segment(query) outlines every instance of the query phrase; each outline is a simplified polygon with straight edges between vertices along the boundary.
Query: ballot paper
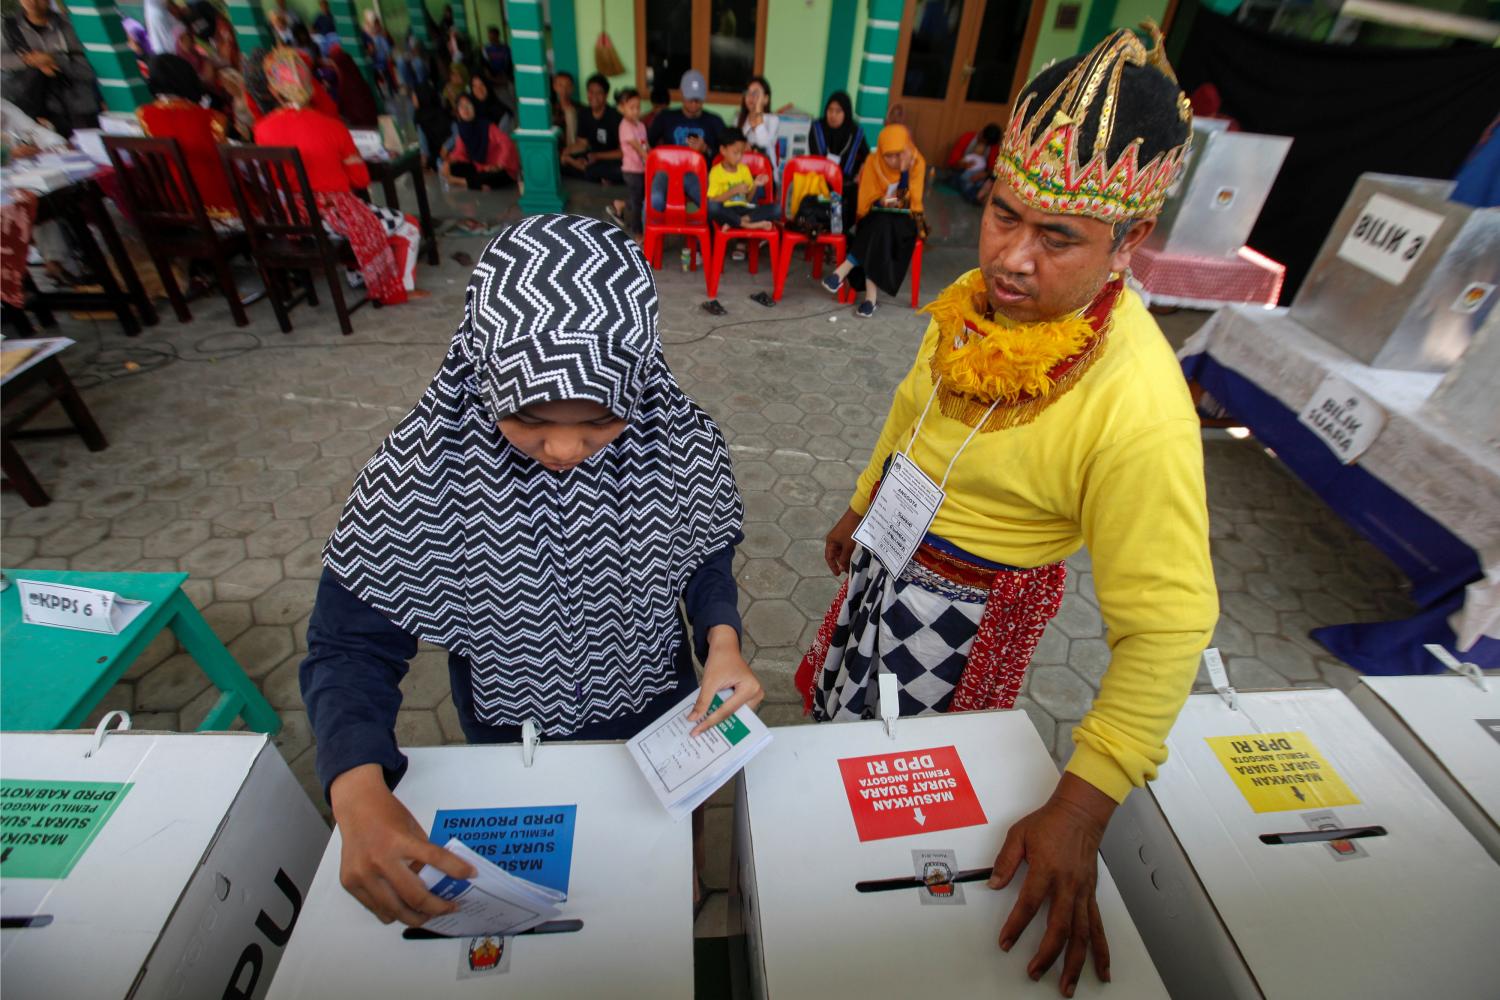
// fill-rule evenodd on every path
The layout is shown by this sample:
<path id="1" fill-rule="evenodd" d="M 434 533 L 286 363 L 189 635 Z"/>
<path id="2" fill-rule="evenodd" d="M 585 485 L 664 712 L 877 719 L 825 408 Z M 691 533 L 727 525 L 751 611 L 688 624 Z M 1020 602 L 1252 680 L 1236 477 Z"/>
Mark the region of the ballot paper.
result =
<path id="1" fill-rule="evenodd" d="M 730 779 L 771 741 L 771 733 L 749 707 L 742 706 L 730 717 L 696 737 L 690 735 L 696 723 L 686 719 L 698 697 L 695 691 L 627 743 L 628 750 L 658 798 L 676 820 L 682 819 Z M 710 713 L 720 707 L 733 694 L 729 689 L 715 695 L 710 705 Z"/>
<path id="2" fill-rule="evenodd" d="M 477 873 L 470 879 L 456 879 L 427 864 L 419 874 L 423 882 L 436 896 L 458 903 L 457 911 L 429 919 L 422 929 L 438 934 L 456 937 L 470 937 L 486 935 L 514 935 L 560 915 L 559 905 L 567 900 L 565 894 L 511 875 L 454 838 L 445 845 L 445 849 L 472 865 Z"/>

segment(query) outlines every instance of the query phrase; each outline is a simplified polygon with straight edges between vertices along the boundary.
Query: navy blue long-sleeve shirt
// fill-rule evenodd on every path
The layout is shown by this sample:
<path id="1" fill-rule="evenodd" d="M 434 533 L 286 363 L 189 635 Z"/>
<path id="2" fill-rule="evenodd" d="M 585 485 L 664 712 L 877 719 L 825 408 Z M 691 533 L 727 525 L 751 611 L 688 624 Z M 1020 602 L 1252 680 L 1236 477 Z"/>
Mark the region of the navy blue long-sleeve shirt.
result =
<path id="1" fill-rule="evenodd" d="M 326 568 L 321 578 L 308 630 L 308 653 L 300 667 L 300 684 L 317 745 L 316 770 L 326 794 L 336 776 L 362 764 L 379 763 L 392 788 L 404 773 L 408 761 L 396 744 L 395 725 L 402 698 L 400 684 L 417 649 L 417 638 L 352 594 Z M 692 627 L 692 647 L 700 661 L 706 660 L 708 630 L 726 624 L 742 631 L 732 566 L 735 542 L 710 556 L 687 581 L 682 600 Z M 641 712 L 583 726 L 568 739 L 623 739 L 635 735 L 646 721 L 660 716 L 696 685 L 691 652 L 685 637 L 676 657 L 678 687 L 650 701 Z M 455 706 L 464 732 L 471 743 L 515 742 L 521 738 L 519 726 L 491 726 L 480 721 L 474 713 L 471 671 L 467 656 L 449 653 L 449 670 Z"/>

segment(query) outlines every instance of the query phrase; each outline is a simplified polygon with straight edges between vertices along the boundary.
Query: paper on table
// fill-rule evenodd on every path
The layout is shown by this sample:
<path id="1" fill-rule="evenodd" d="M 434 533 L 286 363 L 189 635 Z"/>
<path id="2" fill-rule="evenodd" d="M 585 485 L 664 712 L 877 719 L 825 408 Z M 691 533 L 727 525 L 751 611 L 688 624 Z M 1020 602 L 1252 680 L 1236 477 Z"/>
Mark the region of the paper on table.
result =
<path id="1" fill-rule="evenodd" d="M 659 799 L 673 817 L 681 820 L 732 777 L 771 740 L 770 732 L 749 707 L 741 706 L 732 716 L 696 737 L 689 735 L 696 724 L 686 718 L 698 697 L 696 692 L 689 695 L 627 743 L 629 751 Z M 710 712 L 719 708 L 733 692 L 726 690 L 716 694 L 710 705 Z"/>
<path id="2" fill-rule="evenodd" d="M 513 935 L 551 919 L 560 913 L 559 904 L 566 900 L 566 895 L 512 875 L 476 853 L 455 837 L 444 848 L 472 865 L 477 873 L 469 880 L 453 878 L 428 864 L 418 873 L 424 884 L 437 896 L 458 903 L 459 908 L 454 912 L 429 919 L 422 928 L 437 934 L 459 937 L 489 935 Z"/>

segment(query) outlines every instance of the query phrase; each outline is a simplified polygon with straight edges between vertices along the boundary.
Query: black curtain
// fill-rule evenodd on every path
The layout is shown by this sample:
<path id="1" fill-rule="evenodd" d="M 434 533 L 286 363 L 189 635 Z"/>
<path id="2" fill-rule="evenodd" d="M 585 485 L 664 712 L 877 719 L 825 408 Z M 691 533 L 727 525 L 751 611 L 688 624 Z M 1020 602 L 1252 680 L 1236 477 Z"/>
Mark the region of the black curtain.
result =
<path id="1" fill-rule="evenodd" d="M 1248 242 L 1253 248 L 1288 266 L 1282 302 L 1290 303 L 1360 173 L 1373 172 L 1452 179 L 1500 108 L 1500 50 L 1472 47 L 1420 49 L 1362 48 L 1308 42 L 1251 29 L 1205 8 L 1197 12 L 1176 70 L 1188 94 L 1205 81 L 1215 84 L 1223 100 L 1222 114 L 1235 118 L 1245 131 L 1290 136 L 1295 140 Z"/>

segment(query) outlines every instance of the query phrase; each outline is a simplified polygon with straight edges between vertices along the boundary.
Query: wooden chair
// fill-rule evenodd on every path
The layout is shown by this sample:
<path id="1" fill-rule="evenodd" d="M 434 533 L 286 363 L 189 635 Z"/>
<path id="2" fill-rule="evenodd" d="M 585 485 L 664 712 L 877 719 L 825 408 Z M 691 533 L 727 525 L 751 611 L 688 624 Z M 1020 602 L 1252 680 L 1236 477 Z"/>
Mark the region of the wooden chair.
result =
<path id="1" fill-rule="evenodd" d="M 353 334 L 349 314 L 370 300 L 367 295 L 349 306 L 344 296 L 344 276 L 339 268 L 357 268 L 357 261 L 347 240 L 325 229 L 301 158 L 295 147 L 225 146 L 220 149 L 231 189 L 281 330 L 291 332 L 290 309 L 305 299 L 312 307 L 319 304 L 312 274 L 320 269 L 328 284 L 343 335 Z M 293 296 L 287 278 L 290 271 L 303 288 Z"/>
<path id="2" fill-rule="evenodd" d="M 228 262 L 237 255 L 249 256 L 250 244 L 244 232 L 219 232 L 210 220 L 177 140 L 170 138 L 144 138 L 105 136 L 102 141 L 119 179 L 126 207 L 146 239 L 146 247 L 180 323 L 193 319 L 170 265 L 174 258 L 212 261 L 221 291 L 229 305 L 236 327 L 250 323 Z"/>

